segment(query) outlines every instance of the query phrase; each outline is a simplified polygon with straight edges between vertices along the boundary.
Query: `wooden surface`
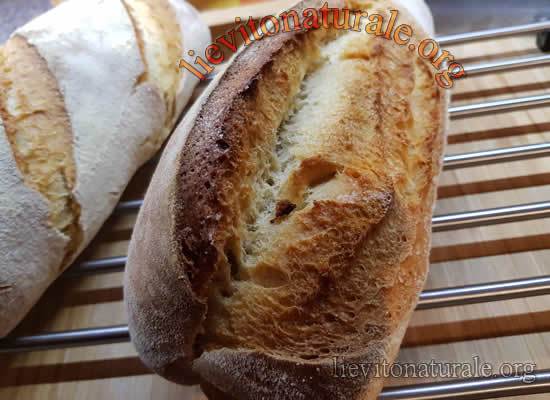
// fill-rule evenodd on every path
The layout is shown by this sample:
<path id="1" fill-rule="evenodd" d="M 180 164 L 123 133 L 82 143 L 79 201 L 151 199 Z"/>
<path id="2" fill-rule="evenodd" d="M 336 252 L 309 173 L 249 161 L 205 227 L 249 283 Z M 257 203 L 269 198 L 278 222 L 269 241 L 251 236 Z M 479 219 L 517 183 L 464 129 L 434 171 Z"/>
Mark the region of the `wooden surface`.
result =
<path id="1" fill-rule="evenodd" d="M 457 361 L 471 363 L 474 355 L 496 367 L 505 362 L 534 362 L 539 369 L 550 368 L 550 296 L 415 312 L 398 358 L 399 362 Z M 37 352 L 0 357 L 0 399 L 172 399 L 187 400 L 204 398 L 197 388 L 180 387 L 151 374 L 140 364 L 131 343 Z M 426 288 L 435 288 L 536 276 L 550 273 L 550 219 L 433 234 L 432 270 Z M 440 214 L 550 200 L 550 159 L 542 158 L 531 160 L 443 172 L 436 214 Z M 124 324 L 126 319 L 122 301 L 122 272 L 73 280 L 58 280 L 17 330 L 16 335 Z M 550 141 L 550 107 L 458 120 L 451 122 L 447 154 L 451 154 Z M 548 92 L 550 88 L 550 66 L 521 71 L 467 78 L 458 82 L 453 90 L 453 105 L 476 103 L 494 99 L 524 96 Z M 533 35 L 448 47 L 457 59 L 466 64 L 537 54 Z M 112 217 L 81 259 L 90 259 L 125 255 L 135 216 Z M 123 197 L 128 200 L 141 198 L 153 168 L 149 164 L 138 173 Z M 418 383 L 433 379 L 415 378 L 389 378 L 387 385 Z M 547 399 L 548 395 L 529 396 L 529 399 Z"/>

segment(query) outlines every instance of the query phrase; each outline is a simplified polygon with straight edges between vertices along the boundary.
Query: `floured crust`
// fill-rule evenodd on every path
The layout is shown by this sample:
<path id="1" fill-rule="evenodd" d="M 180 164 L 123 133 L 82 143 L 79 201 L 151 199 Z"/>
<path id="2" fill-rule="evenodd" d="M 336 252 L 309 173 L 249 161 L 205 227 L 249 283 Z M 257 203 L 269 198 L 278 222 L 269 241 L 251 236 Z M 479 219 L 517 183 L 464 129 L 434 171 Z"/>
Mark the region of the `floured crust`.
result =
<path id="1" fill-rule="evenodd" d="M 0 308 L 2 312 L 2 324 L 0 324 L 0 337 L 4 337 L 20 319 L 22 314 L 30 309 L 36 300 L 36 287 L 46 288 L 54 279 L 65 256 L 65 249 L 69 241 L 67 237 L 55 230 L 49 225 L 50 205 L 40 192 L 30 188 L 25 184 L 12 153 L 1 118 L 0 119 L 0 252 L 2 259 L 0 266 Z"/>
<path id="2" fill-rule="evenodd" d="M 435 185 L 440 168 L 447 117 L 448 94 L 435 83 L 432 66 L 393 42 L 375 39 L 364 34 L 333 34 L 323 31 L 282 34 L 250 45 L 236 55 L 225 73 L 211 84 L 171 139 L 154 176 L 134 231 L 125 278 L 125 294 L 131 336 L 144 362 L 163 376 L 180 383 L 200 383 L 211 399 L 375 399 L 384 382 L 371 374 L 348 379 L 334 376 L 334 356 L 355 363 L 374 364 L 393 361 L 427 275 Z M 400 9 L 399 23 L 411 23 L 417 41 L 429 37 L 404 9 L 388 1 L 376 1 L 370 10 Z M 291 9 L 320 8 L 323 2 L 301 2 Z M 361 2 L 352 2 L 353 9 L 361 8 Z M 330 7 L 343 7 L 344 3 L 333 2 Z"/>
<path id="3" fill-rule="evenodd" d="M 38 18 L 16 32 L 31 43 L 46 61 L 63 95 L 73 131 L 74 155 L 78 177 L 74 195 L 81 206 L 81 223 L 84 234 L 81 250 L 86 246 L 105 220 L 105 210 L 112 210 L 120 195 L 136 168 L 153 155 L 155 148 L 149 144 L 149 138 L 157 136 L 164 122 L 165 111 L 161 95 L 157 89 L 146 84 L 134 87 L 145 70 L 136 41 L 134 29 L 126 10 L 119 1 L 71 1 L 63 3 L 44 16 Z M 149 112 L 141 114 L 138 129 L 127 136 L 121 135 L 127 120 L 122 115 L 140 107 L 150 108 Z M 63 29 L 51 29 L 51 13 L 55 13 L 55 19 L 65 20 Z M 106 31 L 110 31 L 111 47 L 104 46 L 102 39 Z M 120 147 L 130 150 L 123 152 L 112 152 Z M 86 88 L 83 88 L 83 77 L 86 77 Z M 102 160 L 101 165 L 97 163 L 98 155 Z M 103 132 L 99 136 L 89 132 Z M 112 49 L 124 49 L 124 51 L 112 51 Z M 69 45 L 73 51 L 66 51 Z M 72 32 L 68 38 L 66 32 Z M 116 171 L 115 175 L 108 171 Z M 105 172 L 97 169 L 104 168 Z"/>
<path id="4" fill-rule="evenodd" d="M 115 207 L 127 183 L 138 168 L 154 155 L 170 132 L 184 105 L 181 96 L 187 98 L 197 82 L 189 81 L 182 87 L 184 76 L 179 70 L 178 64 L 184 50 L 183 26 L 194 12 L 181 13 L 176 0 L 140 3 L 149 6 L 136 12 L 134 21 L 122 1 L 98 0 L 74 0 L 65 2 L 17 30 L 2 50 L 2 66 L 5 72 L 0 80 L 4 90 L 1 97 L 2 113 L 5 119 L 2 133 L 11 145 L 1 151 L 15 158 L 16 166 L 29 191 L 20 190 L 0 181 L 0 192 L 13 202 L 17 211 L 20 202 L 33 210 L 26 219 L 6 211 L 0 212 L 3 219 L 2 234 L 14 236 L 2 244 L 9 243 L 14 249 L 0 251 L 0 272 L 6 277 L 5 290 L 0 290 L 0 314 L 4 316 L 0 336 L 4 335 L 16 325 L 49 285 L 76 257 L 88 244 Z M 201 26 L 201 33 L 205 33 L 203 22 L 194 18 L 190 25 Z M 0 165 L 10 171 L 13 166 L 6 158 Z M 207 44 L 211 37 L 207 32 L 199 44 Z M 49 206 L 50 212 L 43 215 L 43 205 Z M 42 251 L 40 261 L 34 251 Z M 31 237 L 25 241 L 19 232 Z"/>
<path id="5" fill-rule="evenodd" d="M 81 238 L 81 230 L 79 225 L 80 205 L 73 199 L 72 191 L 76 182 L 76 171 L 72 151 L 72 134 L 71 127 L 62 96 L 45 62 L 34 48 L 21 36 L 15 35 L 0 49 L 0 63 L 2 70 L 0 77 L 0 85 L 3 89 L 0 95 L 0 110 L 11 149 L 26 184 L 31 188 L 43 194 L 50 204 L 49 225 L 70 241 L 66 251 L 67 257 L 70 258 L 78 246 Z"/>

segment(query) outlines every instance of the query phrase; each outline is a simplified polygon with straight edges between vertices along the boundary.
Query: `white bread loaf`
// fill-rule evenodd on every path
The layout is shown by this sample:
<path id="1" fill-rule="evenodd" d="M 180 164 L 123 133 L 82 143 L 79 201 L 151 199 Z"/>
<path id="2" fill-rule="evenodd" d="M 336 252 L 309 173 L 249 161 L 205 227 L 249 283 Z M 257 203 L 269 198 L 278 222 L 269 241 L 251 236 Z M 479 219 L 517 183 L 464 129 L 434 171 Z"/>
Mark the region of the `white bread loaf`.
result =
<path id="1" fill-rule="evenodd" d="M 0 242 L 0 337 L 5 336 L 25 315 L 51 283 L 89 243 L 116 205 L 125 187 L 136 170 L 156 152 L 173 128 L 198 80 L 189 72 L 178 68 L 179 61 L 191 49 L 203 49 L 211 40 L 208 28 L 194 9 L 183 0 L 69 0 L 17 30 L 0 50 Z"/>
<path id="2" fill-rule="evenodd" d="M 448 92 L 436 84 L 433 65 L 402 45 L 361 32 L 322 29 L 284 33 L 257 41 L 242 49 L 193 106 L 168 143 L 148 190 L 133 233 L 124 284 L 130 334 L 143 362 L 162 376 L 183 384 L 199 384 L 212 400 L 374 400 L 382 389 L 384 378 L 376 374 L 376 367 L 394 360 L 428 272 L 432 214 L 447 125 Z M 400 10 L 397 24 L 411 24 L 414 44 L 433 35 L 433 22 L 424 1 L 358 0 L 333 0 L 328 7 L 348 8 L 382 14 L 387 22 L 392 9 Z M 290 8 L 301 14 L 306 8 L 322 8 L 325 0 L 305 0 Z M 335 358 L 355 371 L 335 369 Z"/>

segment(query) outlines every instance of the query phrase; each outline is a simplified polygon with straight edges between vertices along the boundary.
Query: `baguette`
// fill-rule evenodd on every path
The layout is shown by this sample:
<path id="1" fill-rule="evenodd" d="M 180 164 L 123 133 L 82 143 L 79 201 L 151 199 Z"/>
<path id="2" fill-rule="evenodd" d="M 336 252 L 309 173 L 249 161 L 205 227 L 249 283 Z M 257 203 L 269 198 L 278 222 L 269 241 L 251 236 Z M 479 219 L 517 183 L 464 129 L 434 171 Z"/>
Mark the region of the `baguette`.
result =
<path id="1" fill-rule="evenodd" d="M 178 71 L 178 64 L 186 49 L 207 44 L 210 39 L 209 31 L 196 11 L 182 0 L 72 0 L 63 3 L 17 30 L 0 50 L 0 337 L 5 336 L 24 316 L 53 281 L 89 243 L 114 208 L 131 177 L 141 165 L 154 155 L 173 128 L 196 83 L 191 73 Z"/>
<path id="2" fill-rule="evenodd" d="M 376 399 L 384 382 L 374 369 L 354 377 L 334 369 L 335 360 L 374 366 L 393 361 L 427 276 L 431 233 L 431 221 L 447 123 L 448 93 L 436 84 L 432 65 L 402 46 L 364 33 L 320 29 L 285 33 L 253 42 L 240 51 L 200 98 L 172 136 L 149 187 L 132 236 L 124 285 L 131 337 L 144 363 L 165 378 L 184 384 L 199 384 L 210 399 Z M 407 23 L 413 26 L 414 42 L 434 35 L 430 13 L 423 1 L 407 2 L 345 0 L 329 2 L 330 7 L 362 9 L 387 15 L 391 9 L 399 9 L 399 24 Z M 305 8 L 321 8 L 324 1 L 306 0 L 293 7 L 300 16 Z"/>

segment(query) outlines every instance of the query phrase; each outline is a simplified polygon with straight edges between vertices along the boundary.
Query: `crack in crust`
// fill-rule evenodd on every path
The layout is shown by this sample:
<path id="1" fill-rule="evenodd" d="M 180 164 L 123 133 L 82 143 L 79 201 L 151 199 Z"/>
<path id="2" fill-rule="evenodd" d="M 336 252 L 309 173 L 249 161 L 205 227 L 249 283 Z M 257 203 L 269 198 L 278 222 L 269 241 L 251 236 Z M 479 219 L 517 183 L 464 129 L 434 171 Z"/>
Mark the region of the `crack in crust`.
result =
<path id="1" fill-rule="evenodd" d="M 73 156 L 72 143 L 73 136 L 69 118 L 62 96 L 45 61 L 34 47 L 22 36 L 14 35 L 0 50 L 0 62 L 2 70 L 0 77 L 0 114 L 17 165 L 23 176 L 25 184 L 41 193 L 50 202 L 50 213 L 49 222 L 51 226 L 70 238 L 61 269 L 64 269 L 72 258 L 82 239 L 82 229 L 79 222 L 80 214 L 80 207 L 73 194 L 77 173 Z"/>
<path id="2" fill-rule="evenodd" d="M 121 0 L 133 25 L 141 57 L 146 71 L 137 79 L 136 86 L 144 82 L 151 82 L 161 91 L 167 112 L 165 123 L 166 128 L 171 128 L 176 111 L 176 96 L 180 76 L 178 70 L 173 63 L 183 54 L 183 46 L 180 33 L 181 29 L 170 5 L 167 0 Z M 166 138 L 162 135 L 155 140 L 162 141 Z"/>

